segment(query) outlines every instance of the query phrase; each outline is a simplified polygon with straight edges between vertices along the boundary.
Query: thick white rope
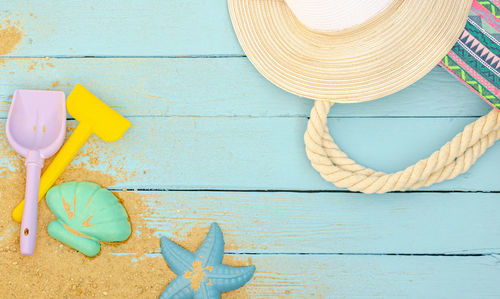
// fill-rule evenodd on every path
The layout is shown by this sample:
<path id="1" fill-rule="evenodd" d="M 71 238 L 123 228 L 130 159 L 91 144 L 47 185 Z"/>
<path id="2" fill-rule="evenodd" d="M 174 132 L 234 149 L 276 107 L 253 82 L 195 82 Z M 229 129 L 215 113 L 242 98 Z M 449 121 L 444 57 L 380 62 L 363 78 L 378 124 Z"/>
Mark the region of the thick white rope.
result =
<path id="1" fill-rule="evenodd" d="M 403 170 L 392 174 L 388 174 L 363 167 L 352 160 L 337 146 L 329 133 L 327 125 L 327 116 L 333 104 L 325 101 L 316 101 L 312 110 L 306 133 L 304 137 L 307 155 L 313 167 L 320 173 L 323 178 L 339 187 L 366 193 L 381 193 L 419 188 L 453 178 L 468 170 L 484 152 L 500 138 L 500 112 L 494 109 L 491 112 L 465 127 L 464 131 L 455 136 L 452 140 L 430 156 Z"/>

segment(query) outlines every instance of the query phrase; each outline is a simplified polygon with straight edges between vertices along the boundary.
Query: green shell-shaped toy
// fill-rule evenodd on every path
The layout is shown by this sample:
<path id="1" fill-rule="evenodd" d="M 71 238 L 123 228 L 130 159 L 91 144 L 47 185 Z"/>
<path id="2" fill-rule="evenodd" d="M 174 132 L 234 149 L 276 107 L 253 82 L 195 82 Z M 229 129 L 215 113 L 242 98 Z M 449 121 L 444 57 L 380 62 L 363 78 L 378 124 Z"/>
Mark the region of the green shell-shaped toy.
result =
<path id="1" fill-rule="evenodd" d="M 131 235 L 131 227 L 126 210 L 112 192 L 93 183 L 87 182 L 68 182 L 51 188 L 46 195 L 46 201 L 51 211 L 58 219 L 48 224 L 48 232 L 50 236 L 90 257 L 96 256 L 100 251 L 100 241 L 105 242 L 120 242 L 125 240 Z"/>

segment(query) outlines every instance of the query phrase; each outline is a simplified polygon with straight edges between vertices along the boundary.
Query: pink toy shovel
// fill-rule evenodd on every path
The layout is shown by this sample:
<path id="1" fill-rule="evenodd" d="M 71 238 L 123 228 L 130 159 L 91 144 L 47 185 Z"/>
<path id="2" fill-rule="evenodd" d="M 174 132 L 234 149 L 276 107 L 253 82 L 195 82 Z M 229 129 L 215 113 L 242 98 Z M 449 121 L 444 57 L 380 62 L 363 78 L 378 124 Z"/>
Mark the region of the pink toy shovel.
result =
<path id="1" fill-rule="evenodd" d="M 54 91 L 15 90 L 6 125 L 6 134 L 9 142 L 16 152 L 25 157 L 26 175 L 25 204 L 21 226 L 20 241 L 21 255 L 32 256 L 35 248 L 37 230 L 38 194 L 41 170 L 45 159 L 56 153 L 61 146 L 64 139 L 66 126 L 65 96 L 63 92 Z"/>

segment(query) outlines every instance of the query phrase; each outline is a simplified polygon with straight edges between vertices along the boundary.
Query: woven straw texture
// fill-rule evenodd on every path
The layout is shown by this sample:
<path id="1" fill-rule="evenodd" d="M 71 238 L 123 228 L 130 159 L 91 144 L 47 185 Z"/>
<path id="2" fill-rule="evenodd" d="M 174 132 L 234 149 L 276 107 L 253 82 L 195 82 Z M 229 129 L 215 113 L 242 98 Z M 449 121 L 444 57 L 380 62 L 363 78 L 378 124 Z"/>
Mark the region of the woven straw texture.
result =
<path id="1" fill-rule="evenodd" d="M 342 188 L 367 193 L 380 193 L 415 189 L 453 178 L 468 170 L 482 154 L 500 138 L 500 113 L 496 110 L 465 127 L 464 131 L 429 157 L 397 173 L 387 174 L 370 169 L 356 163 L 338 148 L 330 134 L 327 125 L 327 116 L 334 102 L 360 102 L 375 99 L 395 92 L 415 82 L 433 68 L 448 52 L 456 42 L 464 27 L 472 0 L 397 0 L 381 13 L 361 25 L 338 32 L 324 33 L 310 31 L 296 19 L 283 0 L 227 0 L 234 28 L 242 47 L 253 64 L 269 80 L 284 89 L 295 94 L 316 100 L 304 138 L 308 157 L 312 165 L 324 179 Z"/>
<path id="2" fill-rule="evenodd" d="M 408 86 L 427 74 L 448 52 L 456 42 L 465 25 L 472 0 L 395 0 L 383 11 L 360 25 L 340 31 L 328 33 L 311 31 L 298 21 L 284 0 L 228 0 L 228 7 L 236 34 L 247 56 L 259 71 L 269 80 L 280 87 L 297 95 L 317 100 L 327 100 L 335 102 L 361 102 L 375 99 L 391 94 Z"/>

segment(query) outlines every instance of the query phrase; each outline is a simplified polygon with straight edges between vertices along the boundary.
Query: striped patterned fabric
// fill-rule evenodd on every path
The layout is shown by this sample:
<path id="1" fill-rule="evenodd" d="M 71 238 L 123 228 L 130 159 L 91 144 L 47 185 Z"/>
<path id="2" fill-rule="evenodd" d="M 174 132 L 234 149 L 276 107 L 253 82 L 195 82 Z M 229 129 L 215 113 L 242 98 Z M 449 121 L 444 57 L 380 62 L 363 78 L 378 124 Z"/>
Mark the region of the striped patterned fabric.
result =
<path id="1" fill-rule="evenodd" d="M 447 70 L 494 107 L 500 110 L 500 0 L 474 0 L 470 14 L 464 31 L 456 44 L 440 63 L 441 66 Z"/>

